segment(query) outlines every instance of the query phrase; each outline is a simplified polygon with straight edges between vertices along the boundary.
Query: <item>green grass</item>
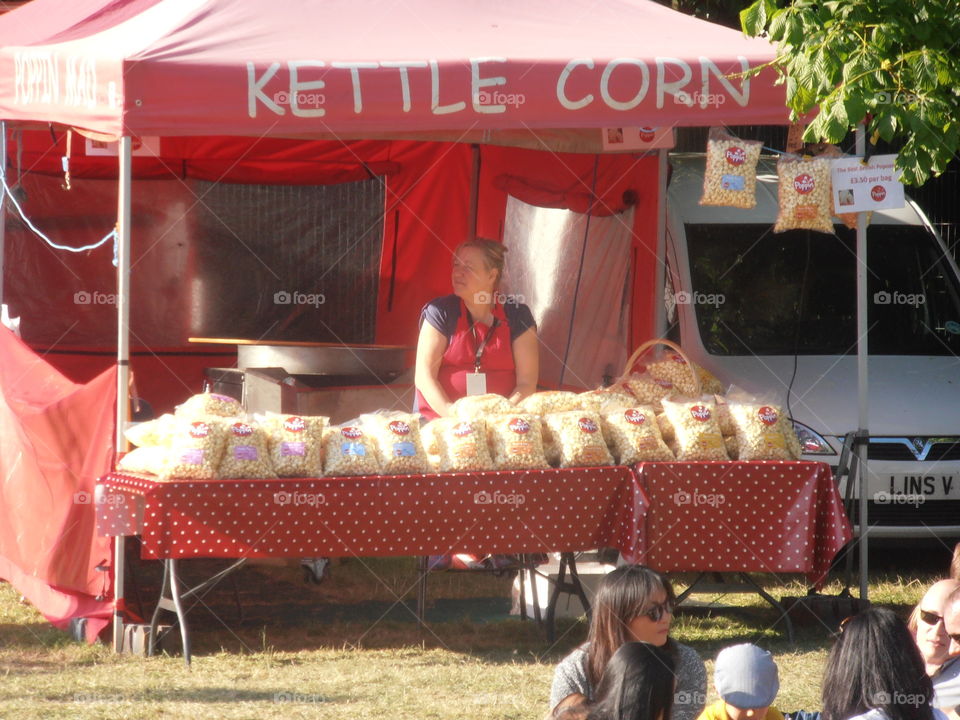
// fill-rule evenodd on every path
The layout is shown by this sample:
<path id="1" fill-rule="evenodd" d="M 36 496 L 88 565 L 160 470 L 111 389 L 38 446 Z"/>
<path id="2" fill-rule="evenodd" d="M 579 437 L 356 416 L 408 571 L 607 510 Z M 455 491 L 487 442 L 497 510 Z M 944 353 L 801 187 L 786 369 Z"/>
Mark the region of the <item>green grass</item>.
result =
<path id="1" fill-rule="evenodd" d="M 214 590 L 191 616 L 195 652 L 192 670 L 187 670 L 180 655 L 146 658 L 114 654 L 107 645 L 79 645 L 45 622 L 10 586 L 0 582 L 0 718 L 182 718 L 329 718 L 333 720 L 373 718 L 541 719 L 545 713 L 554 664 L 586 636 L 584 621 L 561 620 L 556 644 L 547 645 L 544 633 L 534 623 L 505 618 L 510 580 L 474 574 L 437 573 L 430 577 L 431 612 L 427 627 L 420 630 L 405 607 L 383 614 L 399 596 L 415 601 L 411 559 L 354 561 L 335 567 L 333 579 L 319 586 L 302 585 L 292 568 L 246 567 L 234 577 L 244 617 L 238 618 L 231 580 Z M 754 641 L 772 650 L 780 666 L 781 691 L 776 704 L 783 710 L 818 709 L 821 676 L 833 629 L 815 621 L 797 628 L 797 643 L 792 647 L 776 624 L 776 614 L 757 597 L 696 595 L 697 604 L 721 603 L 735 608 L 717 612 L 705 607 L 681 613 L 675 621 L 673 637 L 696 648 L 712 670 L 712 657 L 727 643 Z M 906 614 L 933 576 L 904 577 L 889 574 L 872 577 L 870 598 Z M 806 586 L 798 579 L 786 583 L 764 576 L 762 585 L 775 597 L 804 595 Z M 146 603 L 156 579 L 156 567 L 140 567 L 141 594 Z M 841 588 L 836 581 L 826 589 L 836 594 Z M 691 578 L 679 576 L 678 586 Z"/>

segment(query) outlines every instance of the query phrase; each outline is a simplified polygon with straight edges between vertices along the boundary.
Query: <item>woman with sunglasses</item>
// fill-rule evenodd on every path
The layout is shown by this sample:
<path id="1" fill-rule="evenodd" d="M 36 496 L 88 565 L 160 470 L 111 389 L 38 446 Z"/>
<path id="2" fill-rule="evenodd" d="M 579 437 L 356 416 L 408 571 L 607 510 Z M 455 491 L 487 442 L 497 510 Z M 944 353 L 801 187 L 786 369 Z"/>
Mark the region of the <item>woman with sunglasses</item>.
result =
<path id="1" fill-rule="evenodd" d="M 949 595 L 960 586 L 960 582 L 950 579 L 935 582 L 927 591 L 912 613 L 908 622 L 908 626 L 915 638 L 916 644 L 924 661 L 927 674 L 934 678 L 941 673 L 950 657 L 950 638 L 947 633 L 943 620 L 945 604 Z"/>
<path id="2" fill-rule="evenodd" d="M 639 565 L 627 565 L 612 570 L 601 582 L 594 600 L 587 642 L 568 655 L 556 668 L 551 693 L 550 706 L 554 714 L 568 706 L 593 701 L 607 665 L 614 654 L 624 643 L 632 641 L 644 642 L 663 649 L 673 658 L 676 692 L 670 720 L 696 720 L 703 708 L 706 697 L 706 674 L 704 663 L 693 649 L 675 642 L 668 636 L 676 597 L 667 578 L 652 569 Z"/>
<path id="3" fill-rule="evenodd" d="M 836 642 L 829 655 L 824 675 L 822 696 L 823 700 L 822 720 L 945 720 L 946 716 L 932 705 L 933 689 L 931 680 L 925 671 L 925 663 L 905 623 L 889 609 L 872 607 L 843 622 Z"/>

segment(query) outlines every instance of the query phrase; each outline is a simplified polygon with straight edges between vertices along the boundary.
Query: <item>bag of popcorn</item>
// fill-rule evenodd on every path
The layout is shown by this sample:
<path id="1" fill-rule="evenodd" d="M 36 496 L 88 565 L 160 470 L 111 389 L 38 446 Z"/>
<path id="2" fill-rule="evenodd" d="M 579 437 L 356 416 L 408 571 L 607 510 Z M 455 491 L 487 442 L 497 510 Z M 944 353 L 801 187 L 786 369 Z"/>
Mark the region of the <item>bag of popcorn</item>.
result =
<path id="1" fill-rule="evenodd" d="M 323 454 L 324 476 L 342 476 L 371 475 L 380 473 L 380 465 L 375 441 L 360 425 L 359 421 L 352 421 L 345 424 L 328 428 L 323 433 Z"/>
<path id="2" fill-rule="evenodd" d="M 761 154 L 762 142 L 756 141 L 742 140 L 717 127 L 713 127 L 709 130 L 703 192 L 700 205 L 715 205 L 745 208 L 753 208 L 756 204 L 756 168 Z"/>
<path id="3" fill-rule="evenodd" d="M 531 394 L 519 402 L 515 408 L 521 412 L 544 416 L 550 413 L 562 412 L 577 409 L 578 402 L 576 393 L 564 391 L 542 391 Z"/>
<path id="4" fill-rule="evenodd" d="M 618 464 L 625 465 L 651 461 L 671 461 L 675 459 L 673 454 L 662 438 L 654 409 L 648 405 L 607 412 L 601 417 L 604 431 Z"/>
<path id="5" fill-rule="evenodd" d="M 560 467 L 583 467 L 613 465 L 613 460 L 603 434 L 599 415 L 587 411 L 576 410 L 549 414 L 544 417 L 544 425 L 549 429 L 558 450 Z"/>
<path id="6" fill-rule="evenodd" d="M 329 421 L 328 417 L 289 415 L 268 412 L 262 422 L 268 436 L 268 447 L 274 471 L 281 477 L 292 477 L 309 478 L 322 476 L 322 446 L 323 430 Z"/>
<path id="7" fill-rule="evenodd" d="M 816 158 L 804 159 L 798 156 L 782 155 L 777 164 L 779 209 L 774 232 L 781 232 L 793 229 L 806 229 L 833 234 L 834 230 L 832 219 L 831 184 L 830 161 L 825 158 Z"/>
<path id="8" fill-rule="evenodd" d="M 462 419 L 471 419 L 482 418 L 488 415 L 516 412 L 515 408 L 508 399 L 498 394 L 490 393 L 484 395 L 468 396 L 459 399 L 450 406 L 450 416 Z"/>
<path id="9" fill-rule="evenodd" d="M 144 446 L 135 448 L 121 457 L 117 464 L 117 471 L 124 472 L 150 474 L 159 476 L 163 474 L 170 452 L 169 448 L 153 446 Z"/>
<path id="10" fill-rule="evenodd" d="M 206 392 L 193 396 L 175 408 L 175 417 L 191 419 L 207 416 L 234 417 L 242 417 L 245 413 L 240 403 L 234 398 L 224 395 Z"/>
<path id="11" fill-rule="evenodd" d="M 361 426 L 364 432 L 372 436 L 376 444 L 381 473 L 389 475 L 422 473 L 427 472 L 429 468 L 426 452 L 421 441 L 420 432 L 420 415 L 397 412 L 361 414 Z"/>
<path id="12" fill-rule="evenodd" d="M 739 451 L 738 460 L 791 460 L 798 459 L 790 449 L 798 444 L 791 422 L 778 404 L 753 402 L 749 403 L 731 402 L 730 409 L 735 425 Z M 792 436 L 792 440 L 788 440 L 788 436 Z"/>
<path id="13" fill-rule="evenodd" d="M 630 407 L 636 405 L 636 398 L 624 388 L 607 388 L 583 392 L 577 395 L 577 409 L 593 412 L 601 414 L 610 410 Z"/>
<path id="14" fill-rule="evenodd" d="M 267 432 L 257 424 L 242 420 L 230 423 L 227 419 L 226 445 L 221 462 L 218 467 L 218 476 L 225 479 L 234 478 L 277 478 L 276 474 L 273 470 L 267 445 Z"/>
<path id="15" fill-rule="evenodd" d="M 641 372 L 631 373 L 622 383 L 635 398 L 631 405 L 651 405 L 657 408 L 661 407 L 661 402 L 664 398 L 673 393 L 675 389 L 672 381 L 668 379 L 658 379 L 645 370 Z"/>
<path id="16" fill-rule="evenodd" d="M 170 444 L 172 435 L 176 427 L 176 417 L 171 414 L 164 414 L 157 418 L 132 425 L 123 432 L 127 441 L 139 448 L 156 447 L 166 447 Z"/>
<path id="17" fill-rule="evenodd" d="M 475 472 L 491 470 L 495 466 L 488 447 L 486 421 L 481 419 L 473 420 L 461 420 L 457 418 L 440 418 L 428 424 L 435 426 L 431 433 L 435 441 L 438 456 L 437 469 L 441 472 Z"/>
<path id="18" fill-rule="evenodd" d="M 543 469 L 549 467 L 544 451 L 540 417 L 529 414 L 500 414 L 488 416 L 486 420 L 494 464 L 494 469 L 501 470 Z"/>
<path id="19" fill-rule="evenodd" d="M 718 461 L 729 460 L 717 418 L 717 408 L 714 400 L 701 398 L 694 400 L 663 400 L 664 412 L 674 428 L 678 448 L 675 459 L 682 461 Z"/>
<path id="20" fill-rule="evenodd" d="M 213 479 L 217 477 L 217 470 L 221 461 L 226 443 L 226 423 L 218 418 L 211 417 L 204 420 L 196 420 L 178 419 L 171 440 L 167 462 L 160 474 L 161 479 L 168 480 L 172 478 L 205 479 Z"/>

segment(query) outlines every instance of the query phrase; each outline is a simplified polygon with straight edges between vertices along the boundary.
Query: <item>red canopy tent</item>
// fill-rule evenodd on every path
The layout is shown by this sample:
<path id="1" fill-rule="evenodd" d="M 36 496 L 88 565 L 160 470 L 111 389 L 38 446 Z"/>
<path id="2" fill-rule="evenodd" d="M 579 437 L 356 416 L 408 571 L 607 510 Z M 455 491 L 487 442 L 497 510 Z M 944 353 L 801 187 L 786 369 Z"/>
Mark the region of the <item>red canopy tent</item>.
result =
<path id="1" fill-rule="evenodd" d="M 772 70 L 746 80 L 738 74 L 774 59 L 771 45 L 675 12 L 647 0 L 549 2 L 540 0 L 366 2 L 281 0 L 268 9 L 242 0 L 78 0 L 65 6 L 56 0 L 37 0 L 0 18 L 0 118 L 19 124 L 51 123 L 103 139 L 120 139 L 120 165 L 71 152 L 74 176 L 118 177 L 119 295 L 117 439 L 126 419 L 132 178 L 162 175 L 173 167 L 185 176 L 239 183 L 269 176 L 272 182 L 336 182 L 370 176 L 386 178 L 386 209 L 397 221 L 385 224 L 376 341 L 407 344 L 414 340 L 418 310 L 425 300 L 448 291 L 446 257 L 437 246 L 453 247 L 470 232 L 500 238 L 508 193 L 530 203 L 605 215 L 621 211 L 634 190 L 632 309 L 629 343 L 654 334 L 653 309 L 663 217 L 664 154 L 638 151 L 603 154 L 602 129 L 785 123 L 783 89 L 774 87 Z M 20 142 L 34 168 L 57 173 L 60 152 Z M 130 161 L 131 137 L 162 136 L 158 155 Z M 53 573 L 37 574 L 47 585 L 63 585 Z M 89 592 L 89 582 L 71 585 L 77 593 Z M 0 558 L 10 557 L 10 549 L 0 544 Z M 122 553 L 114 558 L 122 577 Z"/>

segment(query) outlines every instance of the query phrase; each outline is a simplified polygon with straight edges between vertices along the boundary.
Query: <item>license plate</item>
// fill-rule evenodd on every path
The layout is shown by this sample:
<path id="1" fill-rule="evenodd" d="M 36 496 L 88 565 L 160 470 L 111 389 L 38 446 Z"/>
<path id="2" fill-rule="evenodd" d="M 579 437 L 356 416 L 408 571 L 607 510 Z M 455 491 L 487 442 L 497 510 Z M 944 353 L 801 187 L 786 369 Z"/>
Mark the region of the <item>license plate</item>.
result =
<path id="1" fill-rule="evenodd" d="M 889 502 L 896 502 L 902 498 L 922 498 L 926 500 L 945 500 L 960 499 L 960 476 L 949 473 L 930 473 L 928 474 L 897 474 L 882 476 L 879 482 L 874 486 L 875 502 L 881 502 L 885 499 Z"/>

